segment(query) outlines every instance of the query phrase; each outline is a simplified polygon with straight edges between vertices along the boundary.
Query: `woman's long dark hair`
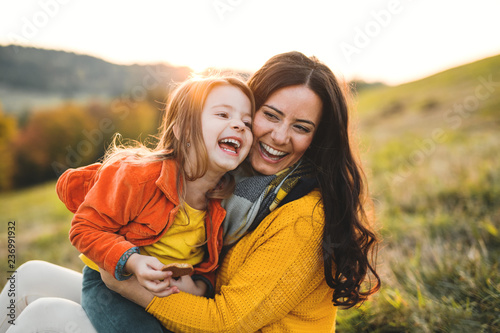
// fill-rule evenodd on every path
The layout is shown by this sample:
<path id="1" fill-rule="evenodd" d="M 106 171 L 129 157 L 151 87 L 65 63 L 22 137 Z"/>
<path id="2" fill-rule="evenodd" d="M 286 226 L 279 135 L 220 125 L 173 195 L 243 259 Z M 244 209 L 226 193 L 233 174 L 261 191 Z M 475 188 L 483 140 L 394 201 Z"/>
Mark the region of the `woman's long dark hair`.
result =
<path id="1" fill-rule="evenodd" d="M 367 195 L 364 175 L 351 146 L 348 117 L 348 105 L 345 94 L 332 71 L 314 57 L 309 58 L 299 52 L 288 52 L 271 57 L 250 79 L 248 83 L 254 93 L 257 111 L 272 94 L 282 88 L 297 85 L 305 85 L 319 96 L 323 104 L 322 117 L 312 142 L 305 154 L 315 165 L 325 213 L 325 227 L 323 237 L 323 250 L 324 270 L 327 284 L 333 289 L 333 304 L 348 308 L 361 303 L 380 288 L 380 279 L 375 269 L 376 247 L 378 242 L 376 234 L 371 228 L 364 206 L 370 201 Z M 362 283 L 368 280 L 374 283 L 363 289 Z"/>

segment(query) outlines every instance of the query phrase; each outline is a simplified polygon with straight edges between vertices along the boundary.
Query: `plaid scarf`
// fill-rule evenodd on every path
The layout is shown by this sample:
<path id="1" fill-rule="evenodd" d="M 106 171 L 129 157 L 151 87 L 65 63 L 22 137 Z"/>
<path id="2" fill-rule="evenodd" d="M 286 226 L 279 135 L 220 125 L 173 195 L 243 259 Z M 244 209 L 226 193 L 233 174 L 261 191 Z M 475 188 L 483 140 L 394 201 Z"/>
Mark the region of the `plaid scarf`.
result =
<path id="1" fill-rule="evenodd" d="M 223 226 L 224 228 L 224 245 L 231 245 L 257 226 L 267 215 L 282 203 L 284 198 L 294 189 L 301 179 L 309 179 L 313 178 L 314 166 L 304 158 L 292 166 L 273 175 L 249 175 L 244 173 L 243 168 L 239 168 L 233 172 L 236 182 L 235 190 L 233 194 L 230 198 L 223 200 L 222 205 L 226 211 L 226 215 Z"/>

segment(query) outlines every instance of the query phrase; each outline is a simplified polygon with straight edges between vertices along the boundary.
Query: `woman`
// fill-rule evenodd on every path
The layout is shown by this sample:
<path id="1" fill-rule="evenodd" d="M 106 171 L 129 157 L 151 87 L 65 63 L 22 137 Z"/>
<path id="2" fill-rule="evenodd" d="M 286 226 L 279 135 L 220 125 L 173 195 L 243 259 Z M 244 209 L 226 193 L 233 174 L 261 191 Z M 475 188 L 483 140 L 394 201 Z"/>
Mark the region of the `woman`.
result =
<path id="1" fill-rule="evenodd" d="M 257 112 L 253 124 L 254 143 L 248 160 L 262 180 L 266 175 L 278 180 L 283 172 L 289 175 L 287 184 L 274 195 L 246 198 L 250 201 L 261 203 L 257 214 L 249 214 L 251 223 L 228 231 L 228 235 L 245 236 L 228 250 L 218 269 L 214 299 L 180 293 L 158 299 L 142 288 L 134 278 L 120 283 L 103 274 L 103 278 L 109 287 L 143 307 L 169 329 L 176 332 L 245 331 L 334 331 L 337 306 L 351 307 L 363 301 L 380 287 L 380 281 L 370 257 L 377 241 L 367 222 L 363 175 L 353 153 L 349 136 L 347 103 L 341 88 L 333 73 L 315 58 L 308 58 L 297 51 L 274 56 L 250 78 L 249 85 L 255 95 Z M 361 285 L 370 275 L 375 283 L 363 291 Z M 275 190 L 272 181 L 264 188 Z M 188 283 L 189 279 L 185 278 L 176 283 Z M 268 203 L 265 198 L 280 204 Z"/>

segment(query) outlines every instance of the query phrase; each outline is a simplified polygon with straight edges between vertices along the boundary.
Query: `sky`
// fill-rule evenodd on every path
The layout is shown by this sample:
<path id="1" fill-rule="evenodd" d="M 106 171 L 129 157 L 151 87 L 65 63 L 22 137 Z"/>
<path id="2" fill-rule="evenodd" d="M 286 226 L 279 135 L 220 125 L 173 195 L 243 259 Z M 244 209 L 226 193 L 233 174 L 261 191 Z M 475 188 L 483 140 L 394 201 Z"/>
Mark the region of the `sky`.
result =
<path id="1" fill-rule="evenodd" d="M 378 81 L 395 85 L 425 77 L 446 69 L 494 55 L 500 54 L 500 1 L 494 0 L 308 0 L 146 0 L 139 1 L 108 0 L 23 0 L 21 1 L 0 1 L 0 45 L 13 44 L 68 51 L 100 57 L 107 61 L 120 64 L 148 64 L 161 62 L 188 66 L 199 72 L 208 67 L 227 68 L 254 72 L 272 55 L 293 50 L 316 56 L 338 75 L 347 79 L 362 79 L 369 82 Z"/>

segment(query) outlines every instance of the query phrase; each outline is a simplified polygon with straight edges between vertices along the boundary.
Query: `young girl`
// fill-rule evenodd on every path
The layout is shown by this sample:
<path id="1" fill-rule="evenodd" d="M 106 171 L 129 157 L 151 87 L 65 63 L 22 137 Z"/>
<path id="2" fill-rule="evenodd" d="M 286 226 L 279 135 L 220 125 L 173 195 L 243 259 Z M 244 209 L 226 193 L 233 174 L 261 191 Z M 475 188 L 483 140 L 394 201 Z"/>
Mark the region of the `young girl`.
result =
<path id="1" fill-rule="evenodd" d="M 161 129 L 159 142 L 155 149 L 149 150 L 142 146 L 135 148 L 119 148 L 115 143 L 103 163 L 66 171 L 57 182 L 57 194 L 70 210 L 75 212 L 70 232 L 70 241 L 80 252 L 85 265 L 82 294 L 82 304 L 97 331 L 113 331 L 113 322 L 127 320 L 140 325 L 140 315 L 149 315 L 144 310 L 106 288 L 97 270 L 104 269 L 120 281 L 134 275 L 140 284 L 157 296 L 170 295 L 170 272 L 162 272 L 162 266 L 171 263 L 188 263 L 193 265 L 198 278 L 187 291 L 199 295 L 206 294 L 207 284 L 201 280 L 213 281 L 213 272 L 218 265 L 218 257 L 222 247 L 222 224 L 225 214 L 219 200 L 231 193 L 234 182 L 223 177 L 227 172 L 236 168 L 246 157 L 252 143 L 251 123 L 255 107 L 252 92 L 241 80 L 231 77 L 211 77 L 203 79 L 191 79 L 179 86 L 169 99 Z M 136 309 L 138 313 L 130 320 L 130 312 Z M 150 331 L 147 327 L 139 326 L 141 331 Z M 96 318 L 96 313 L 102 313 L 105 317 Z"/>

